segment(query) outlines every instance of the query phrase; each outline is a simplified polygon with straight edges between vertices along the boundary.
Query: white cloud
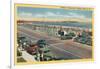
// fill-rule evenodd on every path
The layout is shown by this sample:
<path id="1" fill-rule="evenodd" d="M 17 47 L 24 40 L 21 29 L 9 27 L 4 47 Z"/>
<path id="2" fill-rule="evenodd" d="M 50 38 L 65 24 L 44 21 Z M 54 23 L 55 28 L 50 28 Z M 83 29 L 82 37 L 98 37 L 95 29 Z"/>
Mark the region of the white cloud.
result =
<path id="1" fill-rule="evenodd" d="M 92 19 L 85 16 L 85 15 L 73 13 L 74 12 L 70 12 L 69 14 L 72 18 L 76 18 L 85 20 L 86 21 L 91 22 Z"/>
<path id="2" fill-rule="evenodd" d="M 79 18 L 85 18 L 87 17 L 81 14 L 78 14 L 71 12 L 68 14 L 72 17 Z"/>
<path id="3" fill-rule="evenodd" d="M 58 12 L 57 13 L 51 12 L 42 13 L 38 13 L 34 14 L 26 12 L 23 12 L 19 14 L 19 17 L 24 18 L 44 18 L 42 17 L 47 18 L 76 18 L 85 20 L 90 21 L 91 21 L 91 18 L 88 18 L 84 15 L 71 12 L 70 12 L 66 14 L 62 14 Z"/>
<path id="4" fill-rule="evenodd" d="M 40 13 L 42 14 L 38 13 L 40 14 L 34 14 L 33 18 L 34 17 L 49 17 L 47 18 L 51 17 L 60 18 L 70 17 L 70 16 L 66 14 L 67 15 L 64 15 L 59 13 L 47 12 L 45 13 Z"/>
<path id="5" fill-rule="evenodd" d="M 27 18 L 28 17 L 32 17 L 33 16 L 32 13 L 25 12 L 21 12 L 20 14 L 19 12 L 19 17 L 23 17 Z"/>
<path id="6" fill-rule="evenodd" d="M 70 18 L 75 18 L 73 17 L 78 18 L 87 18 L 83 15 L 81 15 L 74 13 L 71 12 L 65 15 L 66 14 L 62 14 L 58 12 L 56 13 L 51 12 L 41 13 L 37 13 L 33 15 L 32 13 L 24 12 L 23 12 L 19 14 L 19 17 L 49 17 L 47 18 L 52 17 L 59 17 L 57 18 L 61 17 L 59 18 L 65 18 L 69 17 Z"/>
<path id="7" fill-rule="evenodd" d="M 34 17 L 43 17 L 43 15 L 41 14 L 34 14 L 33 18 Z"/>
<path id="8" fill-rule="evenodd" d="M 49 16 L 57 16 L 57 14 L 51 12 L 47 12 L 46 15 Z"/>

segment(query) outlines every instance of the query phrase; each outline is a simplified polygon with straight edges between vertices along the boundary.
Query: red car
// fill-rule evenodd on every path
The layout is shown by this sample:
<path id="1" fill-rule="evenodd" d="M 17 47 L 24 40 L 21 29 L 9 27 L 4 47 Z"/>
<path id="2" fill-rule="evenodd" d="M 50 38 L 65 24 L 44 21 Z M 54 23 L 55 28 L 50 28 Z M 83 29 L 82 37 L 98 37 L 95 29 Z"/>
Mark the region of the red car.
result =
<path id="1" fill-rule="evenodd" d="M 30 45 L 30 47 L 27 47 L 26 50 L 29 54 L 33 55 L 36 54 L 38 46 L 36 45 Z"/>

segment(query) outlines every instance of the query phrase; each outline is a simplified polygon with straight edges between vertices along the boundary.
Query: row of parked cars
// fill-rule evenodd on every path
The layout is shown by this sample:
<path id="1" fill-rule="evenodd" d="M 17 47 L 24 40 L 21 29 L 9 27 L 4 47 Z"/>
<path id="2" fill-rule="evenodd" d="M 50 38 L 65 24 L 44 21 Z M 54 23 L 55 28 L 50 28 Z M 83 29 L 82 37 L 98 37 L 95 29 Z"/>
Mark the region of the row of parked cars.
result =
<path id="1" fill-rule="evenodd" d="M 66 34 L 65 35 L 64 31 L 59 30 L 58 33 L 60 35 L 60 39 L 63 40 L 72 39 L 76 42 L 83 43 L 81 44 L 86 44 L 92 46 L 92 34 L 91 36 L 92 32 L 87 32 L 83 31 L 82 33 L 77 35 L 73 32 L 70 32 Z"/>
<path id="2" fill-rule="evenodd" d="M 86 44 L 90 46 L 92 46 L 92 36 L 88 34 L 88 33 L 83 31 L 81 35 L 79 35 L 75 38 L 74 39 L 75 42 L 80 42 L 78 43 Z"/>
<path id="3" fill-rule="evenodd" d="M 48 61 L 53 59 L 53 56 L 50 50 L 49 46 L 46 41 L 47 40 L 39 40 L 35 43 L 30 44 L 30 42 L 28 42 L 26 37 L 18 37 L 18 41 L 17 41 L 20 47 L 21 45 L 23 50 L 24 50 L 31 55 L 35 56 L 35 59 L 38 61 Z"/>

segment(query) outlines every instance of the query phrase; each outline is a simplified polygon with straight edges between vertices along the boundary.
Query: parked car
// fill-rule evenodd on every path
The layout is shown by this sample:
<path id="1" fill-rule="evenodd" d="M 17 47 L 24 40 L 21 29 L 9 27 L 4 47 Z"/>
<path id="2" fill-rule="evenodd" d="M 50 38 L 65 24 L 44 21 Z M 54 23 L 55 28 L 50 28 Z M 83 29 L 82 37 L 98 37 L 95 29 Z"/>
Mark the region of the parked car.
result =
<path id="1" fill-rule="evenodd" d="M 52 60 L 53 55 L 52 54 L 50 48 L 50 47 L 47 42 L 46 40 L 38 40 L 37 43 L 38 48 L 39 46 L 40 59 L 40 61 L 47 61 Z"/>
<path id="2" fill-rule="evenodd" d="M 36 45 L 32 45 L 30 46 L 25 48 L 25 49 L 29 54 L 34 55 L 37 53 L 38 46 Z"/>
<path id="3" fill-rule="evenodd" d="M 92 39 L 90 35 L 87 34 L 89 33 L 84 32 L 83 31 L 81 35 L 79 35 L 73 39 L 75 42 L 80 42 L 78 43 L 86 44 L 91 46 L 92 44 Z"/>
<path id="4" fill-rule="evenodd" d="M 63 36 L 61 36 L 61 40 L 73 39 L 72 38 L 76 35 L 72 32 L 69 33 Z"/>

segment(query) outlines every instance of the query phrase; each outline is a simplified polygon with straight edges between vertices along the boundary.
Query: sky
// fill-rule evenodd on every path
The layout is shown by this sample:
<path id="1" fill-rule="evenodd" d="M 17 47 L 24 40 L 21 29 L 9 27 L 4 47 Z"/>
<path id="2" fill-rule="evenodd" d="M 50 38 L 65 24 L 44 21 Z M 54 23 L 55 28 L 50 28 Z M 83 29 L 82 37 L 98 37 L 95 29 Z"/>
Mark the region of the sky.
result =
<path id="1" fill-rule="evenodd" d="M 73 9 L 69 9 L 59 8 L 39 8 L 25 7 L 18 7 L 17 10 L 18 17 L 23 18 L 43 18 L 56 19 L 70 18 L 79 18 L 91 20 L 92 18 L 92 11 L 90 10 L 84 10 L 76 9 L 78 10 Z"/>

